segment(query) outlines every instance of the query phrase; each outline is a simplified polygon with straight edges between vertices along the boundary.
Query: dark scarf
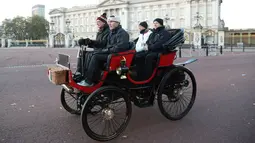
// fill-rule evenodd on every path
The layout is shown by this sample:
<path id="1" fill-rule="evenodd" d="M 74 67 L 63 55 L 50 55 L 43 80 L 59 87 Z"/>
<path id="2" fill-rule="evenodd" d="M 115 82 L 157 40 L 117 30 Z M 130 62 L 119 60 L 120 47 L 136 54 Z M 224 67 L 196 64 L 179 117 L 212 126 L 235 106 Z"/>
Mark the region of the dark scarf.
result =
<path id="1" fill-rule="evenodd" d="M 153 29 L 153 31 L 157 33 L 160 32 L 160 31 L 165 29 L 165 26 L 161 26 L 161 27 L 156 28 L 158 29 Z"/>
<path id="2" fill-rule="evenodd" d="M 140 31 L 140 34 L 144 34 L 148 32 L 148 29 L 144 29 Z"/>

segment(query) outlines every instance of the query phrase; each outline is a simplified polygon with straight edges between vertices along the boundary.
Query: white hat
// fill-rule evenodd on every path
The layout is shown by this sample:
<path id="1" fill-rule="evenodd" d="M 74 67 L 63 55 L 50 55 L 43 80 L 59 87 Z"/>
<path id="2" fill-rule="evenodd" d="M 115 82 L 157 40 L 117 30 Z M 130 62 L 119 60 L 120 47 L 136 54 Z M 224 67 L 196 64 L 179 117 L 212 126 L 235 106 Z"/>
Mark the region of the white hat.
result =
<path id="1" fill-rule="evenodd" d="M 121 23 L 119 22 L 121 22 L 120 17 L 112 15 L 108 18 L 108 21 L 113 21 Z"/>

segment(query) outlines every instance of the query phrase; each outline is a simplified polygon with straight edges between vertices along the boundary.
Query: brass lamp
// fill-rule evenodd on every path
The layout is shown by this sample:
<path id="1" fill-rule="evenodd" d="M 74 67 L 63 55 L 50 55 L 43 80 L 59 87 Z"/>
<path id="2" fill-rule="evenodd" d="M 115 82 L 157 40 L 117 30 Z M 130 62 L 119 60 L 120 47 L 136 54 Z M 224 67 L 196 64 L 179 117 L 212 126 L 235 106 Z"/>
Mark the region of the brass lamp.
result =
<path id="1" fill-rule="evenodd" d="M 120 67 L 117 68 L 116 71 L 117 74 L 120 75 L 121 80 L 122 79 L 126 79 L 126 77 L 127 79 L 126 74 L 129 70 L 129 69 L 126 65 L 126 59 L 123 55 L 121 62 L 120 60 Z"/>

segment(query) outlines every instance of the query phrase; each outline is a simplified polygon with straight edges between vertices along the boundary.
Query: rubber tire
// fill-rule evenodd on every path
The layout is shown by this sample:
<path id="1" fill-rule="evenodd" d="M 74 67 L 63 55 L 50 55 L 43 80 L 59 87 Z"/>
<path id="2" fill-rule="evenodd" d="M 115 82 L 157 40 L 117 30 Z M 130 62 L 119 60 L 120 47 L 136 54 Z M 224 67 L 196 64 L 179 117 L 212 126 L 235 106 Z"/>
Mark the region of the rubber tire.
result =
<path id="1" fill-rule="evenodd" d="M 165 74 L 165 75 L 160 83 L 159 89 L 158 91 L 157 100 L 160 112 L 164 116 L 168 119 L 174 121 L 182 119 L 185 115 L 186 116 L 191 109 L 194 103 L 196 98 L 197 86 L 195 78 L 192 72 L 188 69 L 182 66 L 177 66 L 169 72 Z M 175 117 L 172 116 L 166 112 L 163 106 L 162 99 L 162 94 L 164 86 L 168 80 L 173 74 L 179 70 L 180 69 L 187 73 L 190 77 L 192 81 L 193 87 L 192 95 L 191 100 L 188 106 L 179 116 Z"/>
<path id="2" fill-rule="evenodd" d="M 103 87 L 102 87 L 93 92 L 87 99 L 84 104 L 83 109 L 82 107 L 81 117 L 82 125 L 84 130 L 89 137 L 94 140 L 103 142 L 112 140 L 116 138 L 122 134 L 126 128 L 131 118 L 132 112 L 132 105 L 129 96 L 122 90 L 114 86 L 105 86 Z M 121 125 L 122 127 L 118 128 L 119 132 L 111 136 L 103 137 L 96 134 L 89 128 L 87 121 L 86 115 L 90 113 L 85 109 L 88 107 L 88 104 L 87 104 L 91 98 L 99 93 L 102 93 L 110 90 L 121 92 L 122 96 L 126 102 L 126 104 L 128 112 L 126 116 L 127 118 L 125 123 Z"/>
<path id="3" fill-rule="evenodd" d="M 61 103 L 64 109 L 68 112 L 72 114 L 79 115 L 81 114 L 81 111 L 78 111 L 73 109 L 69 106 L 67 104 L 65 98 L 65 92 L 66 94 L 65 89 L 62 88 L 60 97 Z"/>

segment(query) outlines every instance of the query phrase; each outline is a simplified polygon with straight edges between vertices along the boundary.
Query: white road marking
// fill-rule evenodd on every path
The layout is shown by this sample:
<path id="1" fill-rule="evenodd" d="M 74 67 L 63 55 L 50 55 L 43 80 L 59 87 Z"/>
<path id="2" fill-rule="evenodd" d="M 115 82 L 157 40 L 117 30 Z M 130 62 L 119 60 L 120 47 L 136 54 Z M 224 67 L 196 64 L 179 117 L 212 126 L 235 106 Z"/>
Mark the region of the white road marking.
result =
<path id="1" fill-rule="evenodd" d="M 41 64 L 39 65 L 22 65 L 12 66 L 0 67 L 1 68 L 28 68 L 41 67 L 53 66 L 56 64 Z M 71 63 L 71 65 L 76 65 L 76 63 Z"/>

